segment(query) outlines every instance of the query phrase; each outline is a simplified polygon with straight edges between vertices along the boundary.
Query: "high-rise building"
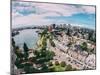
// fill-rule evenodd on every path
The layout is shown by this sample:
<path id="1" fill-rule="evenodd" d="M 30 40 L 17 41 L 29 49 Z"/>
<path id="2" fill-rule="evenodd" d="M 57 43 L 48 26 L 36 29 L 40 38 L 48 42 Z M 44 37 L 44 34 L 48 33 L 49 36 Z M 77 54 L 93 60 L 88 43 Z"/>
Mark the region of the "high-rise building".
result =
<path id="1" fill-rule="evenodd" d="M 51 32 L 52 32 L 52 26 L 48 26 L 48 31 Z"/>
<path id="2" fill-rule="evenodd" d="M 56 24 L 52 24 L 53 29 L 55 29 Z"/>

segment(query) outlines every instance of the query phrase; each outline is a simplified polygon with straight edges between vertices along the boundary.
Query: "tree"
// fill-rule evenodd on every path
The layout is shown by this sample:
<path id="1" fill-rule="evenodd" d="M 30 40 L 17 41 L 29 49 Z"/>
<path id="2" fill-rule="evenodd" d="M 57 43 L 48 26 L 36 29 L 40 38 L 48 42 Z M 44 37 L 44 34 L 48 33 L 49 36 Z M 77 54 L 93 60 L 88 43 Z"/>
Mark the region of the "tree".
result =
<path id="1" fill-rule="evenodd" d="M 23 68 L 25 66 L 22 64 L 22 60 L 18 58 L 16 58 L 15 64 L 17 68 Z"/>
<path id="2" fill-rule="evenodd" d="M 74 68 L 71 70 L 75 71 L 78 69 Z"/>
<path id="3" fill-rule="evenodd" d="M 42 64 L 43 63 L 48 62 L 52 59 L 53 59 L 54 54 L 55 56 L 54 52 L 47 50 L 41 50 L 43 49 L 39 50 L 38 52 L 38 50 L 34 52 L 34 54 L 36 58 L 38 63 Z"/>
<path id="4" fill-rule="evenodd" d="M 42 35 L 41 38 L 40 37 L 38 44 L 39 42 L 39 48 L 38 49 L 40 50 L 35 51 L 35 54 L 34 54 L 38 60 L 38 61 L 45 62 L 49 61 L 49 60 L 53 59 L 54 54 L 55 56 L 54 52 L 47 50 L 47 39 L 49 39 L 50 41 L 51 37 L 51 34 L 49 33 L 47 33 L 47 29 L 46 29 L 40 34 Z M 53 40 L 51 40 L 51 41 L 52 41 Z"/>
<path id="5" fill-rule="evenodd" d="M 48 63 L 49 66 L 53 66 L 53 63 L 51 62 Z"/>
<path id="6" fill-rule="evenodd" d="M 40 33 L 41 37 L 46 34 L 47 34 L 48 29 L 44 29 L 44 30 L 41 34 Z"/>
<path id="7" fill-rule="evenodd" d="M 72 71 L 72 66 L 71 65 L 67 65 L 65 70 L 68 71 Z"/>
<path id="8" fill-rule="evenodd" d="M 19 52 L 19 46 L 15 46 L 14 49 L 15 54 Z"/>
<path id="9" fill-rule="evenodd" d="M 55 65 L 59 65 L 59 62 L 57 61 L 55 61 Z"/>
<path id="10" fill-rule="evenodd" d="M 49 72 L 49 68 L 46 64 L 42 64 L 42 68 L 41 71 L 44 72 Z"/>
<path id="11" fill-rule="evenodd" d="M 29 51 L 28 47 L 26 43 L 25 42 L 23 47 L 25 52 L 28 52 Z"/>
<path id="12" fill-rule="evenodd" d="M 30 73 L 34 72 L 35 69 L 31 63 L 25 63 L 24 66 L 24 70 L 26 73 Z"/>
<path id="13" fill-rule="evenodd" d="M 27 44 L 25 42 L 23 46 L 25 59 L 28 59 L 29 54 L 28 53 L 29 50 Z"/>
<path id="14" fill-rule="evenodd" d="M 68 36 L 72 35 L 70 33 L 70 29 L 68 27 L 67 34 Z"/>
<path id="15" fill-rule="evenodd" d="M 50 41 L 51 44 L 54 48 L 56 46 L 54 42 L 52 41 Z"/>
<path id="16" fill-rule="evenodd" d="M 24 54 L 20 52 L 15 54 L 17 55 L 17 57 L 21 59 L 24 57 Z"/>
<path id="17" fill-rule="evenodd" d="M 90 34 L 89 35 L 88 40 L 95 42 L 96 42 L 96 36 L 95 38 L 96 34 L 92 31 L 88 33 Z"/>
<path id="18" fill-rule="evenodd" d="M 47 50 L 46 53 L 46 59 L 48 60 L 52 60 L 55 55 L 55 53 L 51 51 Z"/>
<path id="19" fill-rule="evenodd" d="M 91 40 L 93 33 L 94 32 L 89 32 L 89 35 L 88 40 Z"/>
<path id="20" fill-rule="evenodd" d="M 12 45 L 15 49 L 15 42 L 13 37 L 12 40 Z"/>
<path id="21" fill-rule="evenodd" d="M 63 60 L 61 63 L 61 67 L 65 67 L 66 65 L 66 64 Z"/>
<path id="22" fill-rule="evenodd" d="M 67 46 L 70 47 L 72 44 L 72 42 L 70 41 Z"/>
<path id="23" fill-rule="evenodd" d="M 87 51 L 87 43 L 85 42 L 83 42 L 81 46 L 82 49 L 86 51 Z"/>

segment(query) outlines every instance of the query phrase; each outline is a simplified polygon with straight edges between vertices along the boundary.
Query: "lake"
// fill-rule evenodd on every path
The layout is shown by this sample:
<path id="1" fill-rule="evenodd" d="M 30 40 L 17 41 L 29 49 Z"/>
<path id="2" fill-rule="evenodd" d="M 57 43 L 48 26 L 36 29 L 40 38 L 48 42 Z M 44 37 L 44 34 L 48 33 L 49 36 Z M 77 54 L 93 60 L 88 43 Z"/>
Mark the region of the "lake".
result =
<path id="1" fill-rule="evenodd" d="M 27 44 L 28 48 L 32 48 L 36 47 L 36 43 L 37 43 L 39 37 L 38 33 L 35 32 L 39 29 L 26 29 L 18 32 L 20 32 L 18 35 L 14 36 L 14 39 L 16 43 L 16 45 L 20 47 L 20 48 L 24 48 L 23 47 L 24 42 Z"/>

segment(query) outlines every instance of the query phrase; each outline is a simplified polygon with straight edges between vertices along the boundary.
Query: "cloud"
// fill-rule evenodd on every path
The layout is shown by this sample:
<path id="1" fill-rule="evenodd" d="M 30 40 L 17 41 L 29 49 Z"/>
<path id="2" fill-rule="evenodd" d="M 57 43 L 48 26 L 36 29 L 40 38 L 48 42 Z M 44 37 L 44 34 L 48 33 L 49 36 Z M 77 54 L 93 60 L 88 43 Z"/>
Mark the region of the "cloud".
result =
<path id="1" fill-rule="evenodd" d="M 82 6 L 81 8 L 83 9 L 85 13 L 91 14 L 95 14 L 95 7 L 93 6 Z"/>
<path id="2" fill-rule="evenodd" d="M 52 21 L 48 19 L 44 19 L 44 17 L 40 15 L 41 16 L 32 14 L 31 15 L 18 17 L 16 19 L 15 17 L 13 21 L 12 19 L 12 28 L 17 27 L 31 25 L 37 25 L 50 24 L 52 23 Z"/>
<path id="3" fill-rule="evenodd" d="M 24 15 L 28 15 L 32 13 L 35 13 L 35 10 L 34 5 L 33 7 L 30 3 L 24 2 L 12 2 L 12 12 L 18 12 L 20 14 Z"/>
<path id="4" fill-rule="evenodd" d="M 41 15 L 46 13 L 50 13 L 48 12 L 52 13 L 51 12 L 54 13 L 58 14 L 59 15 L 67 16 L 71 16 L 75 14 L 82 13 L 94 14 L 95 12 L 95 7 L 93 6 L 88 6 L 74 5 L 62 4 L 58 4 L 44 3 L 38 3 L 24 2 L 13 2 L 13 6 L 12 4 L 13 8 L 13 10 L 20 13 L 21 14 L 27 13 L 30 12 L 29 14 L 33 13 L 34 14 L 40 14 L 38 15 L 42 14 Z M 47 16 L 53 16 L 51 15 L 47 14 L 49 15 Z"/>
<path id="5" fill-rule="evenodd" d="M 28 25 L 32 25 L 36 24 L 37 25 L 44 24 L 48 24 L 52 23 L 56 22 L 54 23 L 59 22 L 57 23 L 61 22 L 65 22 L 63 20 L 59 21 L 57 21 L 50 19 L 44 18 L 46 17 L 50 17 L 54 16 L 52 17 L 56 16 L 54 17 L 65 16 L 63 17 L 73 16 L 73 15 L 82 13 L 85 14 L 95 14 L 95 7 L 93 6 L 89 6 L 75 5 L 63 4 L 59 4 L 43 3 L 38 3 L 26 2 L 22 2 L 12 1 L 12 21 L 13 27 L 15 26 Z"/>

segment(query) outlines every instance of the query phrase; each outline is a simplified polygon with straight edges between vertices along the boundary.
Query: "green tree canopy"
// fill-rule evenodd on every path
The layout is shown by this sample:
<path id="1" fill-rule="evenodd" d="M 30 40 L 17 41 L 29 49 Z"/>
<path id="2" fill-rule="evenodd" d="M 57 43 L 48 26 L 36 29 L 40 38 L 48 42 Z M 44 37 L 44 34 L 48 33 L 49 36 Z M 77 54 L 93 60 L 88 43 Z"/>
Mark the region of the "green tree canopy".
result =
<path id="1" fill-rule="evenodd" d="M 24 51 L 24 55 L 25 59 L 28 59 L 29 53 L 28 54 L 29 49 L 26 43 L 24 43 L 23 47 Z"/>
<path id="2" fill-rule="evenodd" d="M 15 41 L 13 37 L 12 40 L 12 46 L 15 47 Z"/>
<path id="3" fill-rule="evenodd" d="M 71 71 L 72 70 L 72 66 L 71 65 L 67 65 L 65 70 L 67 71 Z"/>

